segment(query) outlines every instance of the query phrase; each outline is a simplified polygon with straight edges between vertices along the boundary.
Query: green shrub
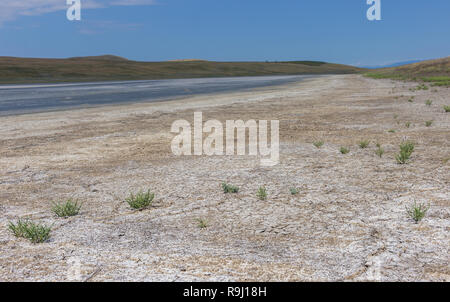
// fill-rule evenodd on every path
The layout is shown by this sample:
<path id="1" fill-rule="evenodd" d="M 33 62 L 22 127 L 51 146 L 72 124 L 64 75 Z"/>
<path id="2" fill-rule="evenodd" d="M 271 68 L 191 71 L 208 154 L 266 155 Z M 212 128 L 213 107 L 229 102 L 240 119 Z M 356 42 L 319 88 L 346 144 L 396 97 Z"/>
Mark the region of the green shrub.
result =
<path id="1" fill-rule="evenodd" d="M 424 103 L 428 106 L 431 106 L 433 102 L 430 100 L 428 100 Z"/>
<path id="2" fill-rule="evenodd" d="M 410 142 L 405 142 L 400 145 L 400 153 L 397 155 L 396 156 L 397 163 L 402 164 L 406 164 L 414 150 L 415 146 L 414 143 Z"/>
<path id="3" fill-rule="evenodd" d="M 426 127 L 430 127 L 433 123 L 433 121 L 426 121 L 425 123 Z"/>
<path id="4" fill-rule="evenodd" d="M 50 237 L 51 227 L 46 226 L 41 224 L 35 223 L 29 220 L 23 220 L 19 219 L 16 224 L 9 222 L 8 229 L 15 235 L 13 236 L 29 239 L 33 243 L 41 243 L 47 241 Z"/>
<path id="5" fill-rule="evenodd" d="M 314 142 L 313 145 L 317 148 L 321 148 L 324 144 L 324 142 L 322 141 L 316 141 L 318 142 Z"/>
<path id="6" fill-rule="evenodd" d="M 299 192 L 300 191 L 296 188 L 290 188 L 290 191 L 291 195 L 297 195 Z"/>
<path id="7" fill-rule="evenodd" d="M 406 128 L 410 128 L 411 124 L 410 122 L 406 122 L 405 125 Z"/>
<path id="8" fill-rule="evenodd" d="M 445 107 L 444 105 L 444 109 L 446 113 L 450 112 L 450 106 L 446 105 Z"/>
<path id="9" fill-rule="evenodd" d="M 239 192 L 239 188 L 236 186 L 230 185 L 224 182 L 222 184 L 222 188 L 225 194 L 230 193 L 237 193 Z"/>
<path id="10" fill-rule="evenodd" d="M 397 131 L 394 129 L 392 129 L 387 132 L 391 133 L 395 133 Z"/>
<path id="11" fill-rule="evenodd" d="M 53 212 L 59 217 L 67 217 L 74 216 L 78 214 L 81 208 L 81 204 L 77 204 L 79 203 L 70 199 L 65 202 L 61 203 L 54 203 L 52 209 Z"/>
<path id="12" fill-rule="evenodd" d="M 349 149 L 345 147 L 341 147 L 340 149 L 340 153 L 345 154 L 347 154 L 351 151 Z"/>
<path id="13" fill-rule="evenodd" d="M 364 140 L 364 141 L 359 142 L 359 147 L 362 149 L 364 149 L 368 147 L 370 143 L 368 140 Z"/>
<path id="14" fill-rule="evenodd" d="M 428 211 L 430 207 L 424 204 L 417 204 L 415 201 L 414 204 L 409 207 L 406 208 L 407 213 L 409 217 L 413 219 L 416 223 L 420 222 L 425 216 Z"/>
<path id="15" fill-rule="evenodd" d="M 263 186 L 262 186 L 258 189 L 257 193 L 257 197 L 261 200 L 266 200 L 267 198 L 267 191 L 265 187 Z"/>
<path id="16" fill-rule="evenodd" d="M 152 205 L 153 200 L 155 196 L 156 195 L 149 190 L 146 192 L 140 191 L 135 195 L 130 193 L 130 197 L 125 200 L 130 206 L 131 208 L 141 210 L 146 208 Z"/>

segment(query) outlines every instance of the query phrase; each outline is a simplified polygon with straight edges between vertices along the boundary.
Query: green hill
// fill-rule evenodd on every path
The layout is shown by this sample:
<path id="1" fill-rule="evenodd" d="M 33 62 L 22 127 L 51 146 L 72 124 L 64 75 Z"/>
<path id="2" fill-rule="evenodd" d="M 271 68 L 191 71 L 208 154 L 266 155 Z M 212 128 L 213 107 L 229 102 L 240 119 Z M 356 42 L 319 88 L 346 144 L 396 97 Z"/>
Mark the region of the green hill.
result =
<path id="1" fill-rule="evenodd" d="M 427 82 L 434 86 L 443 86 L 450 87 L 450 57 L 445 58 L 425 61 L 417 63 L 405 65 L 398 67 L 378 69 L 366 74 L 368 76 L 374 78 L 385 78 L 401 80 L 411 80 L 423 82 Z"/>
<path id="2" fill-rule="evenodd" d="M 306 61 L 284 62 L 216 62 L 196 60 L 186 60 L 162 62 L 141 62 L 128 60 L 117 56 L 106 55 L 94 57 L 82 57 L 63 59 L 44 59 L 30 58 L 0 57 L 0 83 L 37 83 L 95 81 L 169 79 L 178 78 L 248 76 L 319 74 L 345 74 L 362 72 L 362 69 L 350 66 L 322 62 Z"/>

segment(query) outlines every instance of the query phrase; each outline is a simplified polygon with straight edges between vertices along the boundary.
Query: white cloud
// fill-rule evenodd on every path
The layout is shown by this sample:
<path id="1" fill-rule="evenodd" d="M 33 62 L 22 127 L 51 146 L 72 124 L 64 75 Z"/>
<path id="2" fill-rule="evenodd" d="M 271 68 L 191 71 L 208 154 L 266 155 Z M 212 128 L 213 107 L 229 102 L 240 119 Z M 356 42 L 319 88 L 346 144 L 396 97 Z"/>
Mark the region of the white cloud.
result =
<path id="1" fill-rule="evenodd" d="M 28 16 L 39 15 L 67 9 L 68 7 L 65 0 L 0 0 L 0 24 L 16 19 L 21 16 Z M 81 0 L 82 9 L 88 9 L 105 8 L 111 6 L 127 6 L 150 5 L 156 4 L 154 0 Z"/>

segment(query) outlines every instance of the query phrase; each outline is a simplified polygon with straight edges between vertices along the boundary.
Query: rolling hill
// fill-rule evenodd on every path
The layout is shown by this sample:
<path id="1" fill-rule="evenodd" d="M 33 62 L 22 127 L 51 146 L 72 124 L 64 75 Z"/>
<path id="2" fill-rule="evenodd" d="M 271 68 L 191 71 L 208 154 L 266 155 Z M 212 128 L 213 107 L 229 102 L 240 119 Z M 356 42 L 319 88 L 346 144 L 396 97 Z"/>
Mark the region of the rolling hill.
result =
<path id="1" fill-rule="evenodd" d="M 360 72 L 364 69 L 350 66 L 323 62 L 307 61 L 281 62 L 217 62 L 197 60 L 185 60 L 162 62 L 140 62 L 110 55 L 90 57 L 80 57 L 64 59 L 46 59 L 30 58 L 0 57 L 0 83 L 38 83 L 61 82 L 107 81 L 118 80 L 141 80 L 210 77 L 245 76 L 286 75 L 317 74 L 347 74 Z"/>
<path id="2" fill-rule="evenodd" d="M 426 82 L 430 83 L 435 86 L 450 86 L 450 57 L 446 57 L 446 58 L 424 61 L 417 63 L 390 68 L 385 68 L 374 70 L 366 75 L 373 78 L 386 78 L 402 80 L 412 80 Z"/>

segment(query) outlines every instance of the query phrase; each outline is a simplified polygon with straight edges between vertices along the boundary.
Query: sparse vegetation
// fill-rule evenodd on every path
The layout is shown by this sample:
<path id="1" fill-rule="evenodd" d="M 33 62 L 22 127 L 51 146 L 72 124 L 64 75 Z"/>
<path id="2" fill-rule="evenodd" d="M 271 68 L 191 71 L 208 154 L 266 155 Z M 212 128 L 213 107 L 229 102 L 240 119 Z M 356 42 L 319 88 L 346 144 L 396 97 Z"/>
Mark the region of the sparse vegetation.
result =
<path id="1" fill-rule="evenodd" d="M 359 147 L 362 149 L 364 149 L 368 147 L 370 143 L 368 140 L 364 140 L 359 142 Z"/>
<path id="2" fill-rule="evenodd" d="M 415 201 L 414 204 L 409 207 L 406 208 L 407 213 L 409 217 L 413 219 L 416 223 L 419 223 L 426 215 L 430 207 L 424 204 L 417 204 Z"/>
<path id="3" fill-rule="evenodd" d="M 448 72 L 450 65 L 450 60 L 447 58 L 425 61 L 419 63 L 406 65 L 398 67 L 386 68 L 373 71 L 365 75 L 375 79 L 389 79 L 405 81 L 412 81 L 428 83 L 432 86 L 450 87 L 450 76 L 448 76 Z M 418 87 L 409 89 L 412 91 L 419 90 L 427 90 L 429 87 L 423 83 L 422 83 Z"/>
<path id="4" fill-rule="evenodd" d="M 395 133 L 397 131 L 395 129 L 391 129 L 387 132 L 391 133 Z"/>
<path id="5" fill-rule="evenodd" d="M 225 194 L 232 193 L 237 193 L 239 192 L 239 188 L 237 186 L 226 184 L 228 183 L 223 182 L 222 184 L 222 188 Z"/>
<path id="6" fill-rule="evenodd" d="M 36 223 L 29 220 L 24 220 L 18 219 L 17 223 L 9 222 L 8 228 L 16 237 L 25 238 L 29 240 L 33 243 L 42 243 L 46 241 L 50 238 L 51 227 Z"/>
<path id="7" fill-rule="evenodd" d="M 80 210 L 82 205 L 77 202 L 78 201 L 72 201 L 74 200 L 70 199 L 65 202 L 59 203 L 54 203 L 52 207 L 52 211 L 59 217 L 67 217 L 74 216 L 78 214 Z"/>
<path id="8" fill-rule="evenodd" d="M 257 193 L 257 197 L 261 200 L 266 200 L 267 198 L 267 191 L 265 187 L 263 186 L 262 186 L 258 189 Z"/>
<path id="9" fill-rule="evenodd" d="M 207 221 L 201 218 L 200 218 L 196 220 L 197 222 L 197 224 L 198 228 L 202 229 L 206 229 L 208 226 Z"/>
<path id="10" fill-rule="evenodd" d="M 376 151 L 375 150 L 376 155 L 377 155 L 381 158 L 385 152 L 383 148 L 380 146 L 379 145 Z"/>
<path id="11" fill-rule="evenodd" d="M 317 141 L 312 144 L 317 148 L 321 148 L 324 144 L 324 142 L 322 141 Z"/>
<path id="12" fill-rule="evenodd" d="M 340 153 L 343 154 L 347 154 L 351 151 L 349 149 L 345 147 L 341 147 L 340 149 Z"/>
<path id="13" fill-rule="evenodd" d="M 434 121 L 426 121 L 425 123 L 426 127 L 428 127 L 432 126 L 433 122 Z"/>
<path id="14" fill-rule="evenodd" d="M 411 124 L 411 122 L 406 122 L 405 125 L 406 128 L 410 128 Z"/>
<path id="15" fill-rule="evenodd" d="M 445 107 L 444 105 L 444 109 L 446 113 L 450 112 L 450 106 L 446 105 Z"/>
<path id="16" fill-rule="evenodd" d="M 290 188 L 290 191 L 291 195 L 297 195 L 299 192 L 300 191 L 296 188 Z"/>
<path id="17" fill-rule="evenodd" d="M 419 90 L 428 90 L 429 88 L 428 86 L 424 84 L 421 84 L 419 85 L 414 89 Z"/>
<path id="18" fill-rule="evenodd" d="M 397 156 L 396 154 L 396 159 L 397 163 L 402 164 L 406 164 L 407 162 L 410 158 L 415 148 L 415 147 L 414 143 L 410 142 L 405 142 L 400 145 L 400 152 Z"/>
<path id="19" fill-rule="evenodd" d="M 153 200 L 155 196 L 156 195 L 149 190 L 147 192 L 141 191 L 139 191 L 136 195 L 132 194 L 131 193 L 130 197 L 125 200 L 130 206 L 131 208 L 141 210 L 147 208 L 152 205 Z"/>
<path id="20" fill-rule="evenodd" d="M 430 100 L 426 100 L 425 104 L 428 106 L 431 106 L 433 102 Z"/>
<path id="21" fill-rule="evenodd" d="M 438 86 L 449 87 L 450 85 L 450 76 L 434 76 L 430 77 L 425 77 L 421 79 L 425 82 L 432 83 L 431 85 L 434 86 Z M 433 91 L 435 91 L 434 89 Z"/>

